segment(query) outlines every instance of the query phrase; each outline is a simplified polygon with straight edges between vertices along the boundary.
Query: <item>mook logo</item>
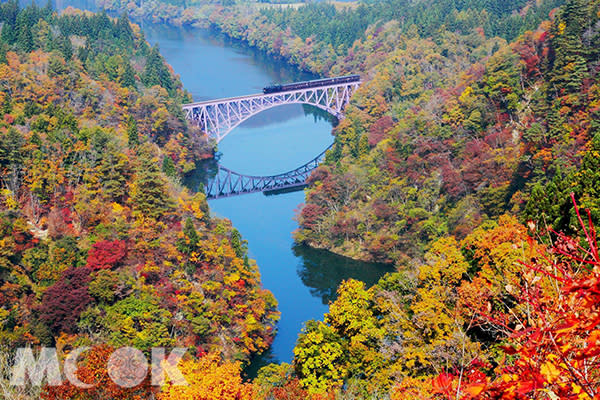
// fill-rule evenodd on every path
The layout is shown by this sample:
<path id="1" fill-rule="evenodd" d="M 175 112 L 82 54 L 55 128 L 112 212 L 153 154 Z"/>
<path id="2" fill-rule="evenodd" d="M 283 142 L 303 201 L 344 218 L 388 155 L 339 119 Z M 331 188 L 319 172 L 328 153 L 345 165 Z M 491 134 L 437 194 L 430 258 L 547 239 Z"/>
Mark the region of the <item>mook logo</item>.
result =
<path id="1" fill-rule="evenodd" d="M 169 377 L 169 384 L 177 386 L 188 386 L 187 381 L 177 366 L 179 362 L 186 352 L 186 348 L 174 348 L 167 357 L 165 348 L 152 348 L 150 365 L 143 351 L 130 347 L 122 347 L 115 350 L 108 358 L 106 368 L 110 379 L 117 385 L 124 388 L 132 388 L 142 383 L 149 373 L 151 374 L 151 384 L 155 386 L 162 386 L 165 382 L 165 378 Z M 62 374 L 56 348 L 41 348 L 37 360 L 35 357 L 32 348 L 19 348 L 16 353 L 11 373 L 10 385 L 23 386 L 27 385 L 40 386 L 45 382 L 50 386 L 59 386 L 63 384 L 63 375 L 72 385 L 84 389 L 89 389 L 96 385 L 83 382 L 77 376 L 77 361 L 82 354 L 92 348 L 89 347 L 79 347 L 72 350 L 64 360 Z"/>

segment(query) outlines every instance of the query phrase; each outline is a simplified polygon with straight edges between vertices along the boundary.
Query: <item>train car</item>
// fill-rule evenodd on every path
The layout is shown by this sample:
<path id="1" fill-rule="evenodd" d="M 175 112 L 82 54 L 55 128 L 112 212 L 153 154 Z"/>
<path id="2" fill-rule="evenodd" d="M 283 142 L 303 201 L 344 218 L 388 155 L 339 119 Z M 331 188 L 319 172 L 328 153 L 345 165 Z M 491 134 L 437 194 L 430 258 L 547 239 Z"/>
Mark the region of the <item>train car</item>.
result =
<path id="1" fill-rule="evenodd" d="M 334 78 L 329 78 L 307 81 L 289 84 L 281 85 L 282 84 L 268 86 L 263 88 L 263 93 L 268 94 L 288 91 L 295 90 L 305 89 L 329 85 L 347 83 L 355 82 L 360 80 L 360 75 L 350 75 Z"/>

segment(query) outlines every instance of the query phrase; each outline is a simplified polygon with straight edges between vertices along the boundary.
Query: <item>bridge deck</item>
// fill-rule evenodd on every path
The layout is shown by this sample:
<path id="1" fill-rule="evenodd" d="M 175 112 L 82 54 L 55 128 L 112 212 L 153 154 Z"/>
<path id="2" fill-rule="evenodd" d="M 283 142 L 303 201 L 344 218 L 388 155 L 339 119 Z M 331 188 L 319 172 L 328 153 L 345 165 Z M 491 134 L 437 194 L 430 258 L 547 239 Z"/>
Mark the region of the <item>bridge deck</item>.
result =
<path id="1" fill-rule="evenodd" d="M 265 95 L 262 93 L 257 93 L 255 94 L 245 95 L 241 96 L 231 97 L 226 98 L 209 100 L 197 102 L 182 104 L 182 108 L 186 109 L 187 108 L 191 108 L 204 105 L 208 105 L 218 103 L 223 103 L 231 101 L 235 101 L 259 97 Z"/>
<path id="2" fill-rule="evenodd" d="M 234 102 L 246 99 L 251 99 L 255 98 L 264 97 L 274 96 L 287 93 L 300 92 L 310 90 L 328 88 L 343 87 L 348 86 L 348 83 L 339 83 L 337 84 L 331 84 L 313 87 L 309 88 L 297 89 L 292 89 L 271 93 L 258 93 L 246 95 L 216 99 L 190 103 L 182 104 L 182 108 L 186 109 L 198 107 L 206 105 L 220 104 L 230 102 Z M 362 84 L 362 81 L 357 81 L 356 84 Z"/>
<path id="3" fill-rule="evenodd" d="M 343 119 L 343 109 L 349 103 L 352 96 L 362 82 L 357 74 L 345 77 L 330 78 L 324 82 L 308 81 L 270 87 L 263 89 L 266 93 L 259 93 L 195 102 L 181 105 L 185 114 L 185 118 L 194 121 L 203 132 L 218 143 L 236 127 L 249 118 L 267 109 L 288 104 L 308 104 L 324 110 L 339 119 Z"/>

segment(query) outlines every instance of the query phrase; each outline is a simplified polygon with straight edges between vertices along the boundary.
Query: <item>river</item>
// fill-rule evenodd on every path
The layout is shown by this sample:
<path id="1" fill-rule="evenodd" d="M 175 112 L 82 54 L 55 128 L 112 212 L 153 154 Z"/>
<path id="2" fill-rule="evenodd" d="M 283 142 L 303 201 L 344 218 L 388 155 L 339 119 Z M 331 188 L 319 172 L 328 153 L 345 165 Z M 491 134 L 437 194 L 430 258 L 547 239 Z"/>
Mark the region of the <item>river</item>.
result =
<path id="1" fill-rule="evenodd" d="M 248 242 L 249 254 L 259 265 L 263 286 L 271 291 L 277 299 L 281 316 L 276 337 L 270 350 L 253 361 L 248 374 L 253 375 L 257 368 L 268 362 L 290 362 L 293 355 L 293 347 L 304 322 L 310 319 L 321 319 L 342 280 L 350 278 L 359 279 L 372 286 L 384 273 L 391 271 L 391 267 L 354 261 L 327 252 L 293 245 L 292 233 L 298 226 L 294 219 L 296 211 L 304 199 L 303 191 L 268 196 L 258 193 L 210 201 L 212 214 L 230 219 Z M 196 29 L 187 29 L 144 23 L 143 28 L 149 42 L 158 45 L 162 54 L 180 76 L 184 86 L 196 101 L 215 98 L 235 96 L 260 92 L 265 85 L 315 78 L 308 74 L 215 32 Z M 280 173 L 300 166 L 318 154 L 333 142 L 331 121 L 318 111 L 298 105 L 287 105 L 266 111 L 240 125 L 219 144 L 220 161 L 224 166 L 243 174 L 264 175 Z M 93 0 L 58 1 L 58 9 L 69 5 L 94 10 Z"/>

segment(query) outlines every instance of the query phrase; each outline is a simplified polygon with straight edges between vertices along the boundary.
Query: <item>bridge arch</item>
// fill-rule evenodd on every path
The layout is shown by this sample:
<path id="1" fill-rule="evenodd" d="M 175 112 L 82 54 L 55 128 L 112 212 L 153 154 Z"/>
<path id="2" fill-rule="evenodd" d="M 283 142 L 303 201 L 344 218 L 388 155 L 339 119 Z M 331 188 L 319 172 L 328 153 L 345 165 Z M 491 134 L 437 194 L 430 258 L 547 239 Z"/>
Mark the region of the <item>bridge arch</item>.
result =
<path id="1" fill-rule="evenodd" d="M 336 110 L 328 108 L 318 104 L 299 102 L 290 102 L 288 103 L 276 104 L 268 106 L 256 111 L 251 114 L 246 115 L 242 118 L 234 122 L 231 126 L 227 127 L 227 129 L 223 131 L 221 137 L 216 141 L 218 142 L 223 139 L 236 128 L 244 122 L 253 117 L 267 110 L 281 106 L 297 104 L 304 105 L 311 105 L 323 110 L 339 119 L 338 120 L 343 118 L 343 113 L 337 113 Z"/>
<path id="2" fill-rule="evenodd" d="M 265 110 L 286 104 L 308 104 L 319 108 L 340 119 L 344 117 L 343 110 L 350 100 L 351 96 L 361 83 L 360 81 L 332 84 L 306 88 L 288 90 L 272 93 L 266 93 L 194 103 L 182 105 L 186 114 L 186 118 L 195 122 L 212 138 L 219 142 L 243 122 Z"/>

